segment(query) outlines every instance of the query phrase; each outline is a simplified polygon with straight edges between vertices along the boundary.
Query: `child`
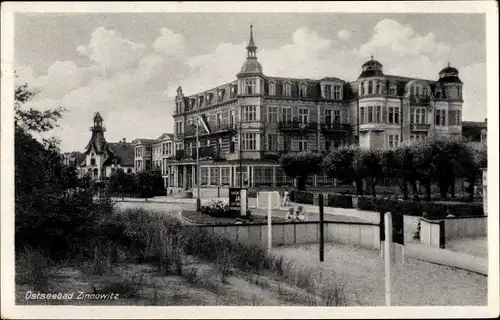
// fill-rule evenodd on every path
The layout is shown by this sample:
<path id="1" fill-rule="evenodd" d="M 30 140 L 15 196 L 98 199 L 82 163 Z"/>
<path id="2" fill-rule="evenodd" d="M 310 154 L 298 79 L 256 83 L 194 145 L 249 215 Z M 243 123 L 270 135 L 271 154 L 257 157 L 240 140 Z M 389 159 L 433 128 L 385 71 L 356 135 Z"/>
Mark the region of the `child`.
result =
<path id="1" fill-rule="evenodd" d="M 302 206 L 299 206 L 297 213 L 297 220 L 302 222 L 307 221 L 307 217 L 305 216 L 304 211 Z"/>
<path id="2" fill-rule="evenodd" d="M 296 216 L 293 208 L 290 208 L 286 216 L 286 220 L 288 221 L 292 221 L 296 219 Z"/>

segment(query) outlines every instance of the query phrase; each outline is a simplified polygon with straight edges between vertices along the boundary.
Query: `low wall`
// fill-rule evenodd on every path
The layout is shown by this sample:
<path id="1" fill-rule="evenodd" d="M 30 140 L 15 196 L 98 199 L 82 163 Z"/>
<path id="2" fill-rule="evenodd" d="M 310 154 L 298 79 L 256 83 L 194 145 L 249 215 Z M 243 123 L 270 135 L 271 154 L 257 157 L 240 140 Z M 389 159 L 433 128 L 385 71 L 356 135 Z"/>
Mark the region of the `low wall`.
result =
<path id="1" fill-rule="evenodd" d="M 448 217 L 441 219 L 429 219 L 421 218 L 420 240 L 422 244 L 428 245 L 432 247 L 445 248 L 446 241 L 458 238 L 467 237 L 483 237 L 487 236 L 487 216 L 471 216 L 467 217 Z"/>
<path id="2" fill-rule="evenodd" d="M 380 233 L 379 224 L 350 222 L 340 222 L 324 221 L 324 238 L 325 242 L 333 242 L 356 245 L 372 249 L 380 249 Z M 273 246 L 315 243 L 319 243 L 320 231 L 320 223 L 316 221 L 314 222 L 298 222 L 272 223 L 272 242 Z M 240 225 L 231 224 L 205 225 L 199 225 L 196 227 L 203 228 L 210 232 L 223 235 L 232 241 L 237 241 L 249 244 L 254 244 L 267 247 L 267 223 L 260 224 Z"/>
<path id="3" fill-rule="evenodd" d="M 487 236 L 487 216 L 472 216 L 468 217 L 448 217 L 443 219 L 445 222 L 445 240 L 449 240 L 464 237 L 483 237 Z"/>

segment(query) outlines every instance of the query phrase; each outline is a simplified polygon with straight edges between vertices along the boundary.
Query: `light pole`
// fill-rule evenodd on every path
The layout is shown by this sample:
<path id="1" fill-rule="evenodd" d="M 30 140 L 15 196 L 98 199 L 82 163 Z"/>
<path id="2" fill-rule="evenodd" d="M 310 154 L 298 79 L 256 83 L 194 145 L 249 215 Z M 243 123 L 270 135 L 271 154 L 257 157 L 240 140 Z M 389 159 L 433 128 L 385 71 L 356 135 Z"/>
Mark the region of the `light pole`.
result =
<path id="1" fill-rule="evenodd" d="M 201 176 L 199 160 L 199 116 L 197 116 L 196 119 L 196 164 L 197 184 L 197 199 L 196 204 L 197 212 L 199 212 L 201 208 L 200 189 L 200 176 Z"/>

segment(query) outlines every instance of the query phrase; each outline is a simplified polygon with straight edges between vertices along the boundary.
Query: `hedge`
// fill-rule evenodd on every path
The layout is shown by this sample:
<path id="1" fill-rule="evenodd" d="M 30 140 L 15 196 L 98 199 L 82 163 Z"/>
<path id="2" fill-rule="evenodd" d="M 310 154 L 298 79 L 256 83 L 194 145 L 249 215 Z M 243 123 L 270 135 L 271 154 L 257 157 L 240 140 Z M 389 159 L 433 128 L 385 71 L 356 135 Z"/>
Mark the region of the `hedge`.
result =
<path id="1" fill-rule="evenodd" d="M 292 202 L 304 204 L 309 204 L 313 205 L 314 203 L 314 193 L 305 191 L 292 191 L 291 196 L 290 194 L 290 199 Z"/>
<path id="2" fill-rule="evenodd" d="M 423 211 L 427 213 L 429 217 L 441 218 L 451 214 L 455 216 L 483 216 L 484 214 L 482 204 L 468 203 L 446 203 L 400 200 L 398 200 L 361 197 L 358 200 L 358 208 L 361 210 L 365 210 L 381 212 L 394 211 L 402 212 L 404 215 L 417 216 L 422 216 Z"/>
<path id="3" fill-rule="evenodd" d="M 330 207 L 349 208 L 353 208 L 353 205 L 352 196 L 348 195 L 341 195 L 329 194 L 326 203 L 326 205 Z"/>

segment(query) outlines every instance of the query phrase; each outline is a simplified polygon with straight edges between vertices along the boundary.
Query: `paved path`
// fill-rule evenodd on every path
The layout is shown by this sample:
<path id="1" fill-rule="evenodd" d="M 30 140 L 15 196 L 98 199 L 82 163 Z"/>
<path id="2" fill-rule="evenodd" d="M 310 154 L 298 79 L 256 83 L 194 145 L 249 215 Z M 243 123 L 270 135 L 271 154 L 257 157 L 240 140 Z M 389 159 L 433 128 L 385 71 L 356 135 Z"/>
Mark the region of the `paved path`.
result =
<path id="1" fill-rule="evenodd" d="M 464 253 L 456 252 L 444 249 L 434 248 L 429 246 L 418 244 L 405 244 L 405 256 L 441 265 L 444 265 L 456 268 L 470 271 L 487 276 L 488 274 L 488 259 L 486 258 L 478 257 L 470 255 Z"/>

